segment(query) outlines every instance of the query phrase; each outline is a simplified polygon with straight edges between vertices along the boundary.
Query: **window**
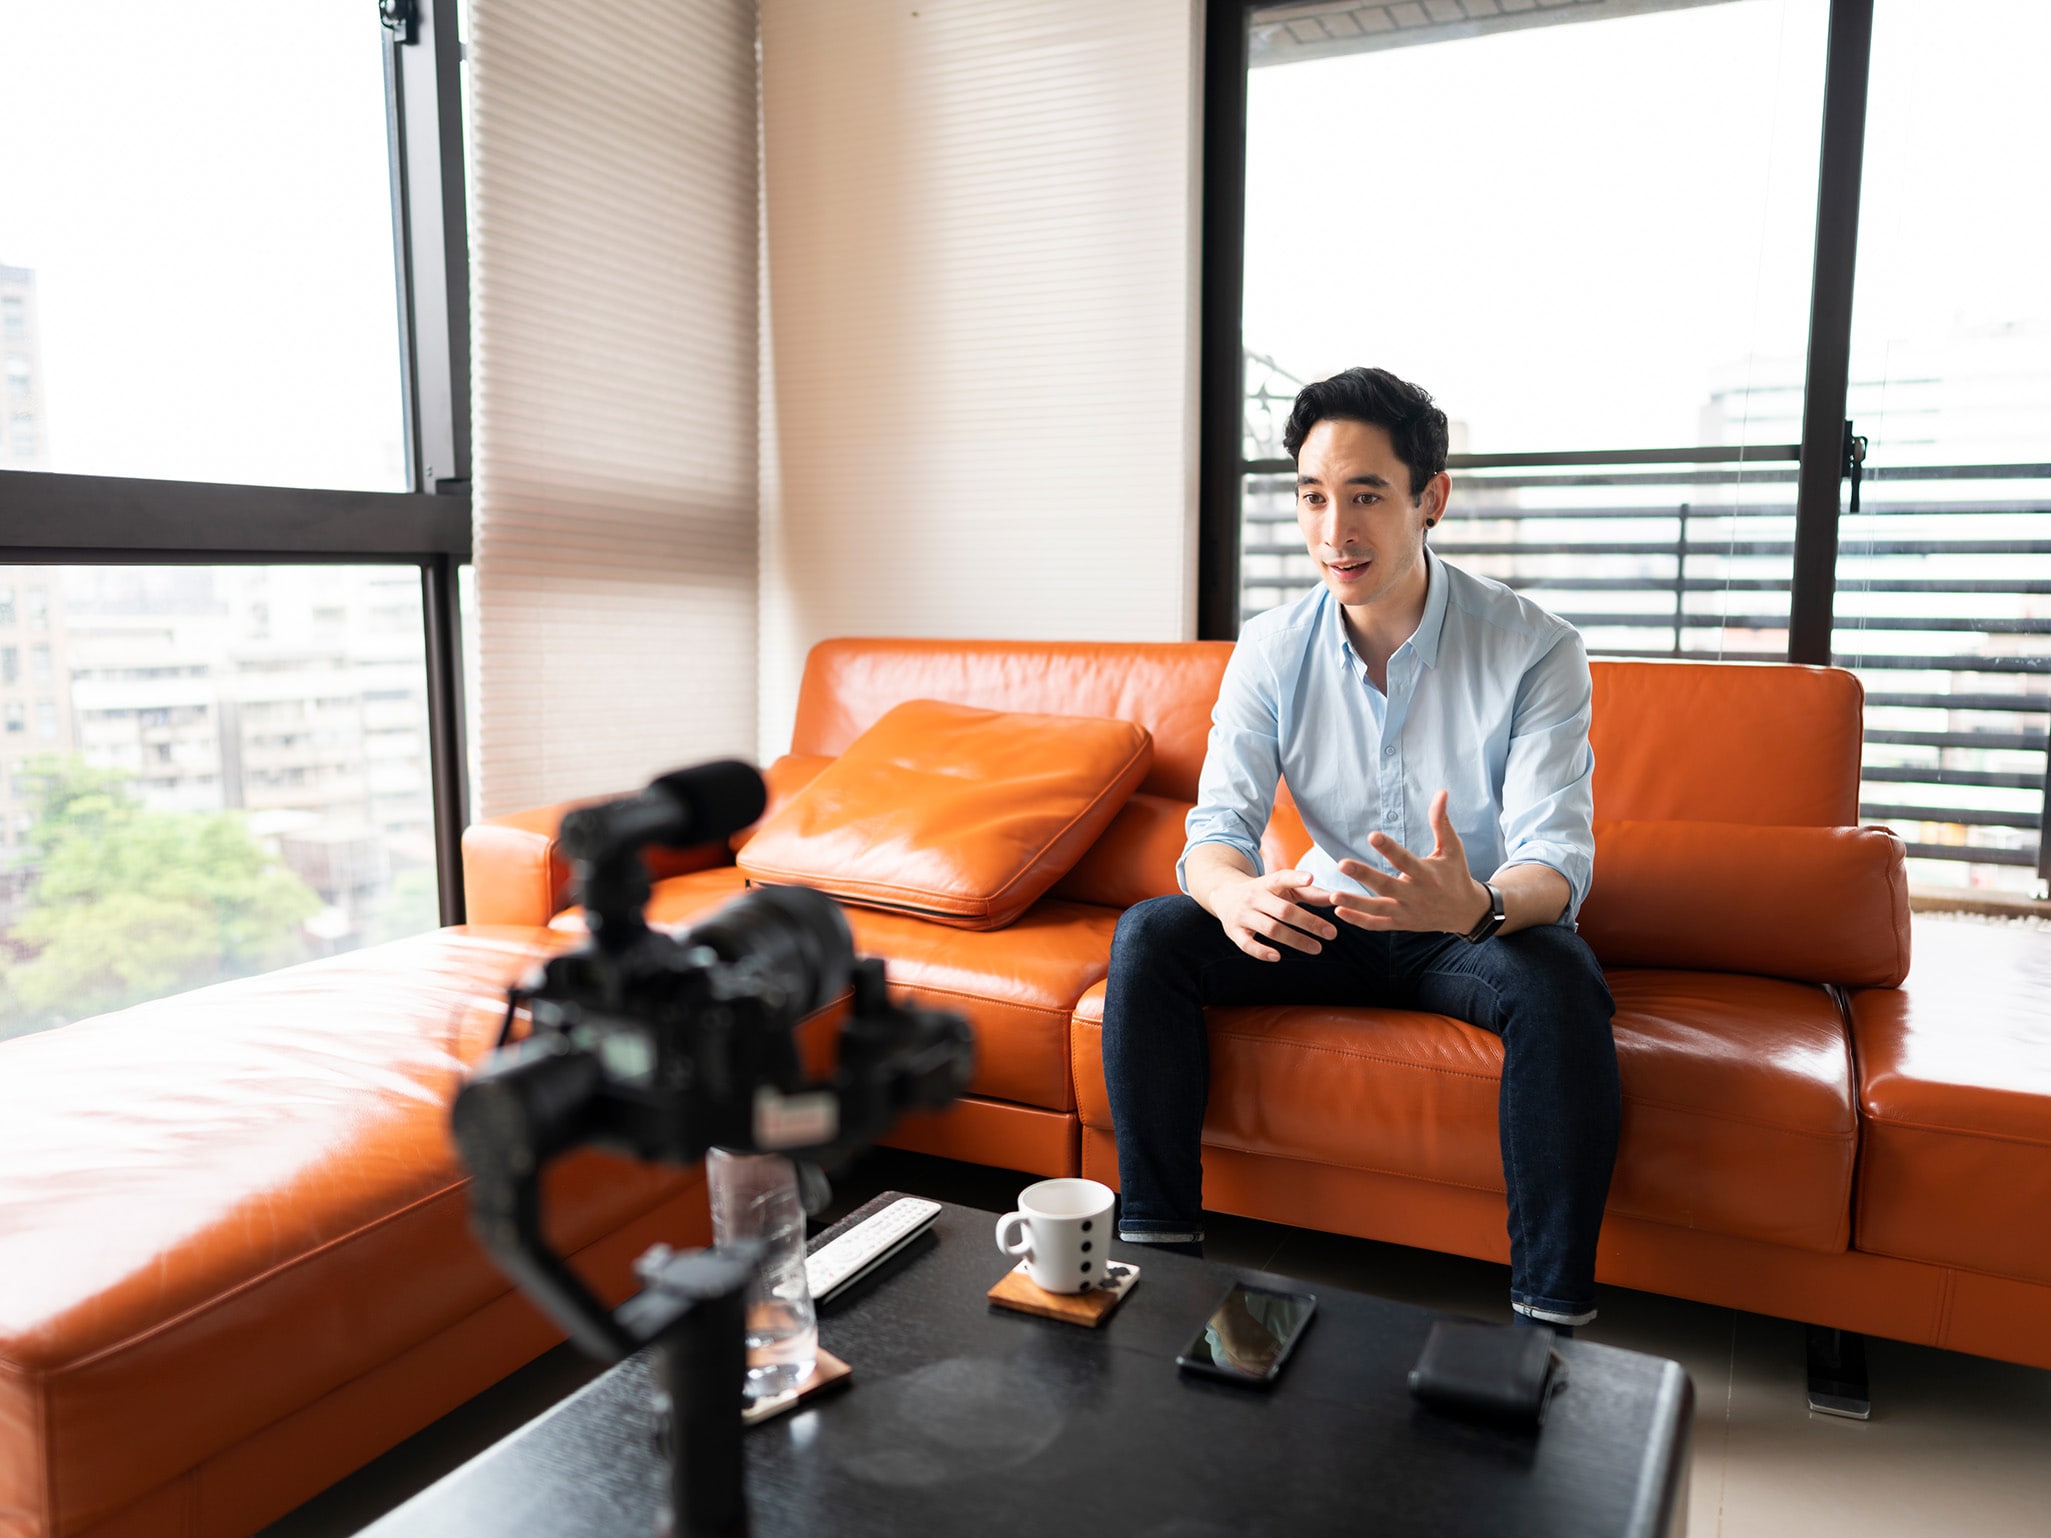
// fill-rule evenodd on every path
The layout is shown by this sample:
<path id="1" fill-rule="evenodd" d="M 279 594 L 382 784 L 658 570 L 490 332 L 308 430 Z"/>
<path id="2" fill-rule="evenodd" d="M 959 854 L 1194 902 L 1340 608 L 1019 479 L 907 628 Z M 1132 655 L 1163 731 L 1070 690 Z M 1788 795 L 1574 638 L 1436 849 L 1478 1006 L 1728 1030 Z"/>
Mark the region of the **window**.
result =
<path id="1" fill-rule="evenodd" d="M 151 996 L 125 979 L 117 948 L 95 937 L 102 922 L 133 948 L 192 949 L 196 958 L 177 980 L 184 988 L 417 932 L 439 922 L 421 589 L 413 581 L 414 623 L 394 636 L 363 624 L 272 641 L 262 671 L 244 668 L 242 612 L 259 600 L 288 615 L 309 615 L 319 602 L 361 615 L 366 591 L 394 592 L 389 566 L 45 567 L 51 640 L 31 647 L 31 670 L 47 666 L 67 696 L 5 703 L 5 732 L 35 748 L 12 802 L 51 823 L 41 860 L 61 853 L 71 877 L 59 893 L 31 881 L 0 919 L 0 943 L 21 959 L 0 999 L 0 1038 Z M 311 720 L 344 720 L 371 693 L 394 730 L 393 748 L 379 755 L 375 785 L 360 731 L 315 732 Z M 180 881 L 165 884 L 116 857 L 119 841 L 143 836 L 182 860 Z M 88 790 L 111 809 L 67 820 L 62 808 Z M 51 923 L 50 909 L 64 908 L 74 922 Z"/>
<path id="2" fill-rule="evenodd" d="M 194 27 L 172 7 L 131 2 L 92 28 L 87 49 L 66 7 L 16 9 L 8 20 L 6 89 L 0 91 L 0 141 L 11 147 L 0 258 L 20 265 L 34 294 L 5 300 L 4 340 L 37 348 L 43 361 L 51 468 L 62 472 L 287 486 L 403 490 L 409 485 L 398 344 L 382 31 L 371 6 L 338 0 L 281 6 L 258 27 Z M 108 131 L 112 103 L 122 122 L 147 131 Z M 223 124 L 262 124 L 261 132 L 228 131 Z M 93 188 L 88 215 L 77 195 Z M 17 418 L 14 453 L 25 453 Z"/>
<path id="3" fill-rule="evenodd" d="M 2042 849 L 2051 689 L 2051 480 L 2051 286 L 2043 256 L 2051 241 L 2051 116 L 2033 63 L 2051 49 L 2051 12 L 2026 0 L 1986 0 L 1932 25 L 1928 10 L 1896 0 L 1879 0 L 1875 12 L 1847 411 L 1868 446 L 1860 511 L 1840 520 L 1833 646 L 1839 661 L 1858 668 L 1867 692 L 1863 819 L 1891 824 L 1910 846 L 1913 886 L 2029 896 L 2050 866 Z M 1931 240 L 1926 214 L 1938 205 L 1974 209 L 1973 240 Z M 2038 148 L 2014 163 L 1985 149 L 2003 144 Z"/>
<path id="4" fill-rule="evenodd" d="M 1318 581 L 1297 540 L 1280 424 L 1302 381 L 1372 362 L 1425 383 L 1453 419 L 1454 504 L 1431 543 L 1460 564 L 1507 581 L 1576 623 L 1596 655 L 1824 660 L 1859 672 L 1867 692 L 1861 821 L 1891 823 L 1910 846 L 1910 884 L 2042 895 L 2051 885 L 2051 613 L 2051 292 L 2042 255 L 2051 241 L 2051 110 L 2035 68 L 2051 45 L 2051 10 L 2031 0 L 1995 0 L 1957 9 L 1874 0 L 1871 60 L 1862 57 L 1858 7 L 1821 0 L 1585 0 L 1573 6 L 1430 5 L 1375 7 L 1380 31 L 1361 31 L 1366 8 L 1335 4 L 1253 5 L 1209 32 L 1239 47 L 1228 22 L 1248 21 L 1241 336 L 1206 321 L 1205 401 L 1243 396 L 1239 422 L 1206 416 L 1204 634 L 1220 637 Z M 1390 239 L 1364 215 L 1373 199 L 1322 196 L 1332 164 L 1384 167 L 1415 136 L 1429 191 Z M 1972 209 L 1971 239 L 1933 238 L 1932 209 Z"/>
<path id="5" fill-rule="evenodd" d="M 10 168 L 0 206 L 0 357 L 21 361 L 0 390 L 0 460 L 38 472 L 10 478 L 9 526 L 40 561 L 53 543 L 109 564 L 68 569 L 50 591 L 46 567 L 10 569 L 28 626 L 50 636 L 52 740 L 33 741 L 26 702 L 6 704 L 4 732 L 52 766 L 25 788 L 30 808 L 52 806 L 79 783 L 196 860 L 212 848 L 259 877 L 241 913 L 193 911 L 177 946 L 155 931 L 125 945 L 120 924 L 191 896 L 188 887 L 136 904 L 128 871 L 81 844 L 74 824 L 61 899 L 82 906 L 91 952 L 49 955 L 15 921 L 36 902 L 50 848 L 16 848 L 0 896 L 0 941 L 9 951 L 0 1038 L 138 1000 L 147 955 L 154 995 L 460 919 L 461 795 L 425 761 L 459 739 L 454 570 L 469 558 L 468 306 L 461 143 L 443 134 L 458 87 L 457 0 L 426 0 L 410 41 L 385 27 L 367 0 L 306 0 L 252 26 L 199 30 L 148 0 L 107 0 L 84 25 L 74 7 L 13 7 L 6 20 L 0 126 Z M 241 711 L 361 682 L 363 649 L 350 619 L 307 656 L 310 611 L 338 587 L 383 614 L 377 675 L 419 726 L 419 792 L 399 808 L 361 792 L 364 770 L 318 757 L 269 766 L 300 791 L 259 805 Z M 31 416 L 33 460 L 11 439 L 17 414 Z M 345 563 L 381 562 L 365 594 Z M 0 590 L 0 627 L 17 624 L 12 586 Z M 179 977 L 164 957 L 203 957 Z"/>
<path id="6" fill-rule="evenodd" d="M 1811 270 L 1827 0 L 1741 1 L 1433 41 L 1304 59 L 1268 40 L 1258 11 L 1248 105 L 1245 334 L 1247 350 L 1306 380 L 1358 363 L 1378 364 L 1431 387 L 1456 424 L 1455 452 L 1611 449 L 1793 440 L 1788 427 L 1747 409 L 1753 392 L 1799 386 Z M 1335 163 L 1388 169 L 1413 142 L 1431 194 L 1408 211 L 1430 223 L 1426 238 L 1392 237 L 1379 198 L 1323 196 Z"/>
<path id="7" fill-rule="evenodd" d="M 53 669 L 51 648 L 47 645 L 38 644 L 30 647 L 30 681 L 35 684 L 46 685 L 52 682 Z"/>
<path id="8" fill-rule="evenodd" d="M 1811 269 L 1828 0 L 1738 0 L 1468 35 L 1424 26 L 1351 53 L 1302 49 L 1288 9 L 1271 23 L 1256 9 L 1248 87 L 1244 323 L 1247 401 L 1245 459 L 1274 471 L 1245 482 L 1241 617 L 1295 598 L 1318 580 L 1300 542 L 1280 427 L 1301 384 L 1358 364 L 1382 366 L 1429 389 L 1450 419 L 1455 457 L 1455 499 L 1431 543 L 1460 564 L 1524 589 L 1580 624 L 1593 651 L 1756 656 L 1784 652 L 1786 620 L 1754 597 L 1738 604 L 1748 623 L 1728 626 L 1724 577 L 1785 582 L 1790 563 L 1739 556 L 1740 547 L 1789 537 L 1792 475 L 1784 448 L 1797 439 Z M 1429 123 L 1427 177 L 1447 179 L 1390 228 L 1384 199 L 1328 195 L 1333 163 L 1387 168 L 1390 125 Z M 1630 451 L 1704 449 L 1706 462 L 1664 477 L 1628 463 Z M 1781 462 L 1711 470 L 1716 453 L 1782 446 Z M 1546 464 L 1563 450 L 1611 455 L 1601 469 Z"/>
<path id="9" fill-rule="evenodd" d="M 13 685 L 18 681 L 20 674 L 19 647 L 8 645 L 0 648 L 0 685 Z"/>

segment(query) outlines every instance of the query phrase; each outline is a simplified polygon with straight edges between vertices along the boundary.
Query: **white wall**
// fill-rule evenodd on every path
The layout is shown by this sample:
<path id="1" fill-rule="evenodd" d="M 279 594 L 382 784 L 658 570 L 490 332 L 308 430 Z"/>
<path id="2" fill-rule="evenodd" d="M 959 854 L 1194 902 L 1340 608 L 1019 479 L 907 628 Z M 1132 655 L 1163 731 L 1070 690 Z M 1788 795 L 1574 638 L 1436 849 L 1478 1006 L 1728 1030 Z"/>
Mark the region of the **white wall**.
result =
<path id="1" fill-rule="evenodd" d="M 619 0 L 576 16 L 529 0 L 471 0 L 470 25 L 476 549 L 479 647 L 470 676 L 481 693 L 479 816 L 639 785 L 657 771 L 719 755 L 753 756 L 757 726 L 758 188 L 755 7 L 751 0 Z"/>
<path id="2" fill-rule="evenodd" d="M 766 761 L 786 746 L 804 652 L 816 639 L 847 634 L 1174 640 L 1194 636 L 1201 0 L 761 0 L 768 318 L 763 421 L 760 746 Z"/>

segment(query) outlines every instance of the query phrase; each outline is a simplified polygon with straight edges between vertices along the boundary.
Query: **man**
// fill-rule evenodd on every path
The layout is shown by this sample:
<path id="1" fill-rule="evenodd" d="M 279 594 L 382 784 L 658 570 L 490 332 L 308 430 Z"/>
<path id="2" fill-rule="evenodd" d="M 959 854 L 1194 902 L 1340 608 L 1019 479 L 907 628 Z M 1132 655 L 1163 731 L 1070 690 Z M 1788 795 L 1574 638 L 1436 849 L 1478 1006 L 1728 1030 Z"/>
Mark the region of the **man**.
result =
<path id="1" fill-rule="evenodd" d="M 1175 895 L 1136 905 L 1120 922 L 1111 957 L 1103 1048 L 1123 1185 L 1119 1237 L 1202 1253 L 1200 1137 L 1209 1082 L 1204 1005 L 1271 1003 L 1392 1006 L 1446 1014 L 1496 1033 L 1505 1044 L 1498 1124 L 1508 1199 L 1514 1320 L 1567 1332 L 1595 1316 L 1594 1253 L 1619 1135 L 1619 1094 L 1609 995 L 1597 962 L 1572 925 L 1592 870 L 1590 673 L 1573 627 L 1501 585 L 1445 565 L 1426 544 L 1449 499 L 1446 419 L 1427 393 L 1383 370 L 1357 368 L 1303 389 L 1284 434 L 1297 466 L 1298 520 L 1322 587 L 1246 625 L 1221 687 Z M 1258 850 L 1280 775 L 1315 842 L 1299 869 L 1264 871 Z"/>

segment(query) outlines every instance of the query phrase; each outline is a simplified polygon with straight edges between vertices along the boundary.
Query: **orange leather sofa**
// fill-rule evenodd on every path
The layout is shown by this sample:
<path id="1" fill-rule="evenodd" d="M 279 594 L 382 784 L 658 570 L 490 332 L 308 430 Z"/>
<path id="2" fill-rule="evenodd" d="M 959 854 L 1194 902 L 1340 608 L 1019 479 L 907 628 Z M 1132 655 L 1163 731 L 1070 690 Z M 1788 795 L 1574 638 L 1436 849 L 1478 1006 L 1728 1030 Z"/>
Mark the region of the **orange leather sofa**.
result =
<path id="1" fill-rule="evenodd" d="M 457 1080 L 496 1037 L 505 982 L 579 933 L 553 807 L 472 827 L 464 842 L 471 924 L 0 1044 L 0 1538 L 228 1538 L 254 1531 L 560 1339 L 472 1242 L 445 1116 Z M 1583 926 L 1610 973 L 1626 1096 L 1622 1153 L 1599 1262 L 1604 1281 L 2051 1367 L 2051 936 L 1966 926 L 1918 926 L 1912 976 L 1900 847 L 1887 833 L 1855 829 L 1861 698 L 1849 674 L 1787 667 L 1596 663 L 1598 859 Z M 951 1111 L 903 1123 L 898 1145 L 1030 1173 L 1117 1176 L 1099 1055 L 1102 979 L 1119 910 L 1172 884 L 1227 646 L 841 641 L 810 657 L 790 754 L 768 771 L 776 797 L 792 795 L 892 706 L 911 699 L 1135 720 L 1153 736 L 1149 777 L 1062 881 L 1007 928 L 977 932 L 859 907 L 849 911 L 859 945 L 888 959 L 895 985 L 972 1018 L 980 1052 L 971 1094 Z M 1495 1259 L 1507 1255 L 1495 1129 L 1496 1039 L 1456 1021 L 1387 1010 L 1218 1010 L 1206 1199 L 1220 1210 Z M 631 1259 L 653 1241 L 701 1242 L 706 1228 L 701 1177 L 581 1155 L 551 1171 L 551 1237 L 610 1298 L 628 1290 Z M 734 897 L 744 883 L 724 846 L 664 855 L 650 917 L 686 924 Z M 1290 860 L 1308 842 L 1285 800 L 1266 841 L 1271 859 Z"/>
<path id="2" fill-rule="evenodd" d="M 1625 1109 L 1620 1157 L 1598 1256 L 1602 1281 L 2051 1368 L 2051 935 L 1940 923 L 1911 929 L 1901 843 L 1887 830 L 1856 828 L 1863 693 L 1850 673 L 1796 666 L 1600 661 L 1593 664 L 1597 863 L 1580 926 L 1605 966 L 1614 996 Z M 1151 774 L 1091 851 L 1013 926 L 977 933 L 865 908 L 848 909 L 859 945 L 887 958 L 897 986 L 971 1017 L 981 1053 L 970 1095 L 949 1112 L 907 1123 L 892 1141 L 909 1148 L 1039 1174 L 1084 1174 L 1116 1185 L 1115 1141 L 1100 1061 L 1103 979 L 1117 914 L 1131 902 L 1170 891 L 1228 645 L 841 640 L 821 644 L 807 660 L 790 754 L 769 767 L 773 811 L 895 704 L 925 698 L 1002 710 L 1123 717 L 1150 730 Z M 1269 1007 L 1213 1011 L 1213 1087 L 1205 1132 L 1206 1203 L 1219 1211 L 1504 1261 L 1508 1249 L 1496 1127 L 1499 1041 L 1464 1022 L 1400 1011 Z M 495 923 L 579 925 L 553 835 L 560 807 L 470 830 L 465 867 L 472 914 Z M 697 850 L 655 888 L 651 916 L 685 925 L 734 897 L 746 884 L 724 850 Z M 1299 856 L 1309 842 L 1284 795 L 1265 843 L 1271 863 Z"/>

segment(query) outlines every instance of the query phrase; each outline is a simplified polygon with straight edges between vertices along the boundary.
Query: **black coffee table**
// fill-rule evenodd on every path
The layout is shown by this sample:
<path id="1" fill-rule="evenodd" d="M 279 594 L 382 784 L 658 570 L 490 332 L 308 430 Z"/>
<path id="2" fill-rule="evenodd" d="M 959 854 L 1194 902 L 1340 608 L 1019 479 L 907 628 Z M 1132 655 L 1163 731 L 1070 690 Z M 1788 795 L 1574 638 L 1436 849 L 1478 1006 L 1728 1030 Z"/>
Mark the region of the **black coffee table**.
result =
<path id="1" fill-rule="evenodd" d="M 1252 1390 L 1180 1373 L 1173 1359 L 1236 1276 L 1302 1288 L 1285 1278 L 1117 1245 L 1113 1256 L 1141 1264 L 1143 1278 L 1103 1327 L 1090 1329 L 992 1308 L 984 1294 L 1007 1268 L 992 1241 L 993 1214 L 949 1204 L 913 1248 L 821 1310 L 821 1344 L 854 1366 L 852 1386 L 747 1433 L 747 1488 L 755 1538 L 795 1535 L 998 1534 L 1179 1538 L 1270 1532 L 1596 1537 L 1683 1532 L 1692 1386 L 1677 1363 L 1580 1341 L 1563 1343 L 1570 1376 L 1540 1433 L 1490 1429 L 1440 1418 L 1415 1404 L 1405 1379 L 1437 1314 L 1341 1289 L 1317 1286 L 1318 1314 L 1273 1391 Z M 530 1533 L 562 1538 L 649 1538 L 661 1530 L 666 1471 L 655 1447 L 647 1362 L 635 1357 L 365 1530 L 364 1538 L 463 1538 Z"/>

